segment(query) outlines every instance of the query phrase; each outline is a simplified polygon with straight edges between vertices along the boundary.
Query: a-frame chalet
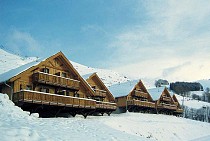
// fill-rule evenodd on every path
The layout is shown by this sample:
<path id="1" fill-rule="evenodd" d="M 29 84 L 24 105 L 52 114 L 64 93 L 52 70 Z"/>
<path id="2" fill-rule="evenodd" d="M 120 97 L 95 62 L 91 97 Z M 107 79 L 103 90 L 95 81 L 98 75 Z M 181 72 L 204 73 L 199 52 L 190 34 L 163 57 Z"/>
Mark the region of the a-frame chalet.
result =
<path id="1" fill-rule="evenodd" d="M 177 109 L 177 107 L 168 90 L 166 87 L 156 87 L 158 88 L 148 89 L 148 91 L 152 97 L 152 98 L 155 102 L 157 112 L 160 113 L 169 114 L 173 114 Z"/>
<path id="2" fill-rule="evenodd" d="M 87 81 L 90 86 L 94 91 L 94 96 L 92 96 L 92 99 L 96 100 L 96 112 L 103 114 L 106 113 L 109 115 L 114 111 L 115 111 L 117 107 L 116 106 L 115 100 L 112 94 L 102 81 L 97 74 L 98 73 L 90 73 L 92 74 L 87 74 L 81 77 L 83 77 Z"/>
<path id="3" fill-rule="evenodd" d="M 133 112 L 154 112 L 155 110 L 155 103 L 153 102 L 151 97 L 141 80 L 132 80 L 134 81 L 130 81 L 113 85 L 109 88 L 113 95 L 115 96 L 115 100 L 118 106 L 117 113 L 126 112 L 127 110 Z"/>
<path id="4" fill-rule="evenodd" d="M 96 108 L 96 100 L 90 98 L 96 93 L 89 86 L 87 83 L 79 74 L 62 52 L 58 52 L 58 53 L 48 58 L 40 60 L 35 61 L 28 64 L 24 65 L 0 75 L 0 93 L 7 93 L 14 102 L 25 110 L 32 112 L 38 112 L 42 117 L 49 116 L 55 116 L 59 113 L 66 112 L 73 116 L 77 114 L 82 114 L 85 118 L 88 114 L 92 114 Z"/>

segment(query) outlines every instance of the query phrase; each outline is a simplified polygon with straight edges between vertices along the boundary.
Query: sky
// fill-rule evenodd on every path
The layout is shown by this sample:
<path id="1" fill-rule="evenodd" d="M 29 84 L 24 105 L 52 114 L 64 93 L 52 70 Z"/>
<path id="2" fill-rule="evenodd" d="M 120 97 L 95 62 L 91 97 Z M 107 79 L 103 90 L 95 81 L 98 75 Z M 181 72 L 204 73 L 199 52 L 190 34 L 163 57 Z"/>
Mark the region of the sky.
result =
<path id="1" fill-rule="evenodd" d="M 205 0 L 175 0 L 158 0 L 154 1 L 136 0 L 64 0 L 31 0 L 27 1 L 21 0 L 17 1 L 9 0 L 0 0 L 0 44 L 7 50 L 23 56 L 31 56 L 44 57 L 55 53 L 61 51 L 71 60 L 89 66 L 99 68 L 111 69 L 126 75 L 132 78 L 150 78 L 154 79 L 161 78 L 171 80 L 189 81 L 210 78 L 210 2 Z"/>

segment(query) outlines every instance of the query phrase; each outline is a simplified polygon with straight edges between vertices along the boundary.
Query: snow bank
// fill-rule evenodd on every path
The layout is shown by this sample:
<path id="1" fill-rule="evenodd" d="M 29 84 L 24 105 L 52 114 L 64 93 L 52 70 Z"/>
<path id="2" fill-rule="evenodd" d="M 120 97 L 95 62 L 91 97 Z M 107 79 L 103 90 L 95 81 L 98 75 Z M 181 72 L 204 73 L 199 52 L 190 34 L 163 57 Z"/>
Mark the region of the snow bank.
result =
<path id="1" fill-rule="evenodd" d="M 15 141 L 44 141 L 48 140 L 53 141 L 66 141 L 71 140 L 76 141 L 80 140 L 95 141 L 122 141 L 129 140 L 134 141 L 139 140 L 144 141 L 155 140 L 162 141 L 166 140 L 182 141 L 201 139 L 204 141 L 208 141 L 210 136 L 209 129 L 210 131 L 210 124 L 197 121 L 193 121 L 188 119 L 179 118 L 174 116 L 158 115 L 152 114 L 130 113 L 121 114 L 117 115 L 113 114 L 110 116 L 88 116 L 86 120 L 81 116 L 77 116 L 74 118 L 36 118 L 37 114 L 34 116 L 29 116 L 27 112 L 22 111 L 19 107 L 15 106 L 9 99 L 7 95 L 3 94 L 0 94 L 0 133 L 1 141 L 6 141 L 10 140 Z"/>
<path id="2" fill-rule="evenodd" d="M 28 112 L 23 111 L 22 109 L 14 105 L 15 104 L 11 101 L 9 99 L 8 95 L 0 93 L 0 133 L 1 141 L 5 141 L 9 140 L 16 141 L 24 141 L 29 140 L 33 141 L 42 140 L 48 140 L 48 139 L 39 134 L 38 131 L 34 130 L 33 128 L 29 127 L 29 124 L 35 120 L 37 118 L 33 117 L 30 117 Z"/>

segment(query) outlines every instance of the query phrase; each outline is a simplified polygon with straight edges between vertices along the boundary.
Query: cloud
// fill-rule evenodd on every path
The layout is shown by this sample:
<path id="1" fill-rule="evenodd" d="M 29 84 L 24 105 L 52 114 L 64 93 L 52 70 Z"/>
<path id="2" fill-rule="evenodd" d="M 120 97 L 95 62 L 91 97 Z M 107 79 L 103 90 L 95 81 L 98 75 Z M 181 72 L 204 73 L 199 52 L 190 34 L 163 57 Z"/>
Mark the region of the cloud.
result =
<path id="1" fill-rule="evenodd" d="M 54 54 L 62 49 L 61 46 L 61 42 L 56 38 L 52 40 L 50 40 L 36 39 L 35 36 L 34 36 L 28 32 L 24 32 L 13 28 L 7 34 L 7 36 L 5 40 L 6 41 L 4 46 L 5 46 L 6 49 L 12 53 L 21 55 L 22 56 L 32 56 L 32 57 L 36 56 L 40 57 L 44 57 Z M 68 51 L 70 50 L 67 48 L 65 48 L 66 53 Z"/>
<path id="2" fill-rule="evenodd" d="M 13 50 L 13 52 L 23 55 L 32 54 L 36 52 L 38 54 L 40 54 L 42 49 L 42 45 L 36 40 L 32 36 L 32 35 L 26 32 L 22 32 L 18 30 L 14 29 L 12 30 L 8 33 L 8 35 L 6 41 L 6 47 L 10 49 L 11 50 Z"/>
<path id="3" fill-rule="evenodd" d="M 144 2 L 143 6 L 145 7 L 145 14 L 148 20 L 137 25 L 128 27 L 116 36 L 114 42 L 110 43 L 109 48 L 113 50 L 113 53 L 110 58 L 110 66 L 112 68 L 131 77 L 145 77 L 150 78 L 163 77 L 172 80 L 178 79 L 189 80 L 193 80 L 205 78 L 210 78 L 210 74 L 208 73 L 210 52 L 210 14 L 209 3 L 206 1 L 194 1 L 190 0 L 182 1 L 162 1 Z M 136 9 L 136 15 L 138 18 L 142 6 L 142 2 L 138 9 Z"/>

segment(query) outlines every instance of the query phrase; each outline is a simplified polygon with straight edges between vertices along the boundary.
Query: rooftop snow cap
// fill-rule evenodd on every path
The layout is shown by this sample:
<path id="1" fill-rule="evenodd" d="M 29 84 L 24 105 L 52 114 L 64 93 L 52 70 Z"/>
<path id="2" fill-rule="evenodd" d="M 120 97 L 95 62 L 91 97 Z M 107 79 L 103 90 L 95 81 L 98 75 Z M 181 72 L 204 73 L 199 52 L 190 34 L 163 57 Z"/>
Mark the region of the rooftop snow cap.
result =
<path id="1" fill-rule="evenodd" d="M 10 70 L 2 74 L 0 74 L 0 83 L 7 81 L 11 78 L 14 77 L 24 71 L 32 67 L 37 65 L 41 62 L 45 60 L 46 59 L 38 59 L 38 60 L 28 63 L 17 68 L 13 69 Z"/>
<path id="2" fill-rule="evenodd" d="M 131 80 L 133 81 L 128 81 L 123 83 L 119 83 L 111 86 L 109 88 L 110 91 L 113 95 L 115 97 L 127 96 L 134 88 L 135 86 L 139 81 L 140 80 Z"/>
<path id="3" fill-rule="evenodd" d="M 158 87 L 156 88 L 148 89 L 148 91 L 151 96 L 153 100 L 158 100 L 162 94 L 164 90 L 166 87 Z"/>

